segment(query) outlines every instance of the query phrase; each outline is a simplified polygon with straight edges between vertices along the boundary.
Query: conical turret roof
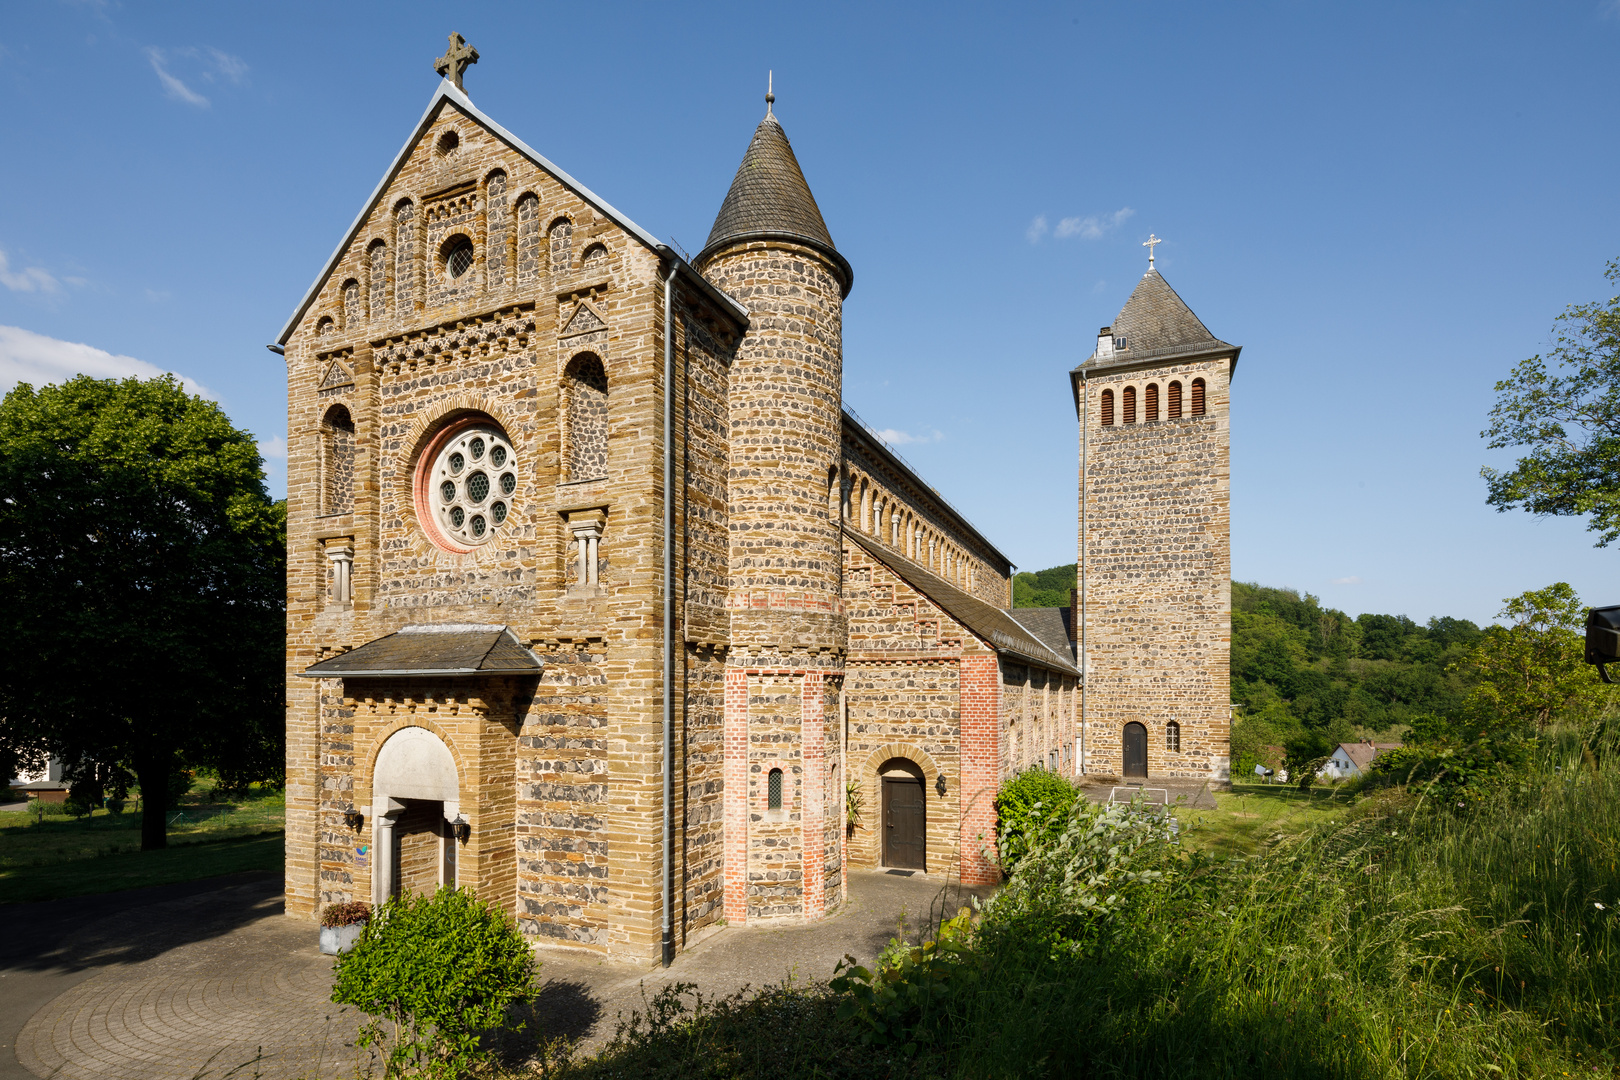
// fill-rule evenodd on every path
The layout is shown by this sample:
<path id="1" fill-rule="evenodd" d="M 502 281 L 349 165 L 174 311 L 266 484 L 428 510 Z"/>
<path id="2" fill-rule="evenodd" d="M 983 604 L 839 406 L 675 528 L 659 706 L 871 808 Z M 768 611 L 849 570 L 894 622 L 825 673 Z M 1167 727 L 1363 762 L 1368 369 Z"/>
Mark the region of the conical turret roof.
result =
<path id="1" fill-rule="evenodd" d="M 843 273 L 843 291 L 847 296 L 853 275 L 847 261 L 839 254 L 782 126 L 770 109 L 759 123 L 709 235 L 705 248 L 695 261 L 699 264 L 724 245 L 747 239 L 782 239 L 804 244 L 826 253 Z"/>

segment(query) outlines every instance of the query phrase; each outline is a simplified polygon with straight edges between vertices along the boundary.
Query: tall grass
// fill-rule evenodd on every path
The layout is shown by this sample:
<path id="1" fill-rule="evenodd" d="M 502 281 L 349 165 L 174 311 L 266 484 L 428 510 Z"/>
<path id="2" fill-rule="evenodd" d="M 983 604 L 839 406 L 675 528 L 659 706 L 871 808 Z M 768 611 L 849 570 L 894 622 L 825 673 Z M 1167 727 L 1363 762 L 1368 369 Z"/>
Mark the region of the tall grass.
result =
<path id="1" fill-rule="evenodd" d="M 1542 760 L 1475 807 L 1438 806 L 1423 789 L 1368 793 L 1344 821 L 1278 842 L 1260 857 L 1215 859 L 1181 843 L 1121 844 L 1134 879 L 1097 875 L 1095 846 L 1085 873 L 1118 895 L 1114 904 L 1073 904 L 1075 874 L 1057 889 L 1050 859 L 1041 880 L 1034 854 L 981 915 L 961 967 L 925 972 L 961 986 L 910 1018 L 903 1039 L 873 1038 L 826 987 L 782 988 L 680 1014 L 665 1000 L 655 1022 L 623 1032 L 606 1053 L 561 1067 L 555 1075 L 1006 1077 L 1201 1077 L 1402 1078 L 1620 1076 L 1620 871 L 1620 757 L 1586 758 L 1571 738 L 1556 736 L 1543 743 Z M 1100 810 L 1079 804 L 1072 827 L 1093 827 Z"/>
<path id="2" fill-rule="evenodd" d="M 1619 1052 L 1620 956 L 1615 907 L 1620 898 L 1620 765 L 1583 760 L 1568 744 L 1555 744 L 1542 767 L 1461 817 L 1411 791 L 1370 797 L 1355 821 L 1281 844 L 1265 857 L 1211 864 L 1165 852 L 1166 885 L 1144 893 L 1083 953 L 1042 948 L 1042 922 L 999 927 L 977 992 L 935 1018 L 939 1063 L 957 1076 L 1199 1076 L 1412 1077 L 1613 1075 Z"/>

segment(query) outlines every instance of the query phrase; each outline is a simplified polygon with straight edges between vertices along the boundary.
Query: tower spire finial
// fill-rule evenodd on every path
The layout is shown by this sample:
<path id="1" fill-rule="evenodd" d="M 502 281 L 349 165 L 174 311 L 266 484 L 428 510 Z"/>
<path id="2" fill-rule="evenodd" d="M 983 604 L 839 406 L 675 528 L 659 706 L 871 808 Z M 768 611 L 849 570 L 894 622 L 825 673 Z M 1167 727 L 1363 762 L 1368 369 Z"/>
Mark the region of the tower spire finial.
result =
<path id="1" fill-rule="evenodd" d="M 767 116 L 772 116 L 772 106 L 775 99 L 773 89 L 773 70 L 768 71 L 768 90 L 765 98 L 767 105 Z"/>
<path id="2" fill-rule="evenodd" d="M 1154 270 L 1154 249 L 1156 245 L 1164 241 L 1151 233 L 1149 241 L 1144 242 L 1142 246 L 1148 247 L 1150 256 L 1149 271 Z"/>

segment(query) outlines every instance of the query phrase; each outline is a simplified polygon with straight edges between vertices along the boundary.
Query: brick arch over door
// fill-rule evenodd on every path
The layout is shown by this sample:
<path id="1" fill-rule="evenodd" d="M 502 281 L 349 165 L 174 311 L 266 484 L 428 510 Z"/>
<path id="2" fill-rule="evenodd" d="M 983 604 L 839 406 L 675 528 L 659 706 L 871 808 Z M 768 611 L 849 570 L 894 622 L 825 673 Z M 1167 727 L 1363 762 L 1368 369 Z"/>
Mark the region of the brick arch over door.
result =
<path id="1" fill-rule="evenodd" d="M 934 757 L 915 743 L 896 741 L 873 748 L 862 761 L 857 775 L 862 798 L 862 826 L 866 836 L 857 835 L 863 848 L 862 854 L 872 866 L 882 865 L 881 814 L 881 788 L 878 772 L 883 764 L 896 757 L 916 764 L 922 773 L 927 825 L 927 873 L 955 872 L 959 853 L 957 849 L 959 777 L 946 770 L 947 794 L 941 798 L 937 793 L 936 783 L 943 770 Z"/>

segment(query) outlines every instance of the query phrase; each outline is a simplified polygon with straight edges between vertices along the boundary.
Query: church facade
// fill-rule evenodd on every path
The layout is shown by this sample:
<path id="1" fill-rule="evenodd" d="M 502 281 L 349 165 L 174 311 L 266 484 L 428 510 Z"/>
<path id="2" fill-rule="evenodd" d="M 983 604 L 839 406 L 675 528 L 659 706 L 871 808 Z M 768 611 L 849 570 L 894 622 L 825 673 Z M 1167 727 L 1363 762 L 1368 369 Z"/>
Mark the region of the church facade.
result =
<path id="1" fill-rule="evenodd" d="M 1034 763 L 1071 773 L 1082 769 L 1080 673 L 1066 609 L 1011 610 L 1011 562 L 842 404 L 841 310 L 853 284 L 769 100 L 702 253 L 688 261 L 472 105 L 454 67 L 278 339 L 289 375 L 289 522 L 286 900 L 289 915 L 313 918 L 325 904 L 458 885 L 500 901 L 535 942 L 654 963 L 722 925 L 821 917 L 844 902 L 850 868 L 904 867 L 975 883 L 995 880 L 993 795 L 1001 779 Z"/>

